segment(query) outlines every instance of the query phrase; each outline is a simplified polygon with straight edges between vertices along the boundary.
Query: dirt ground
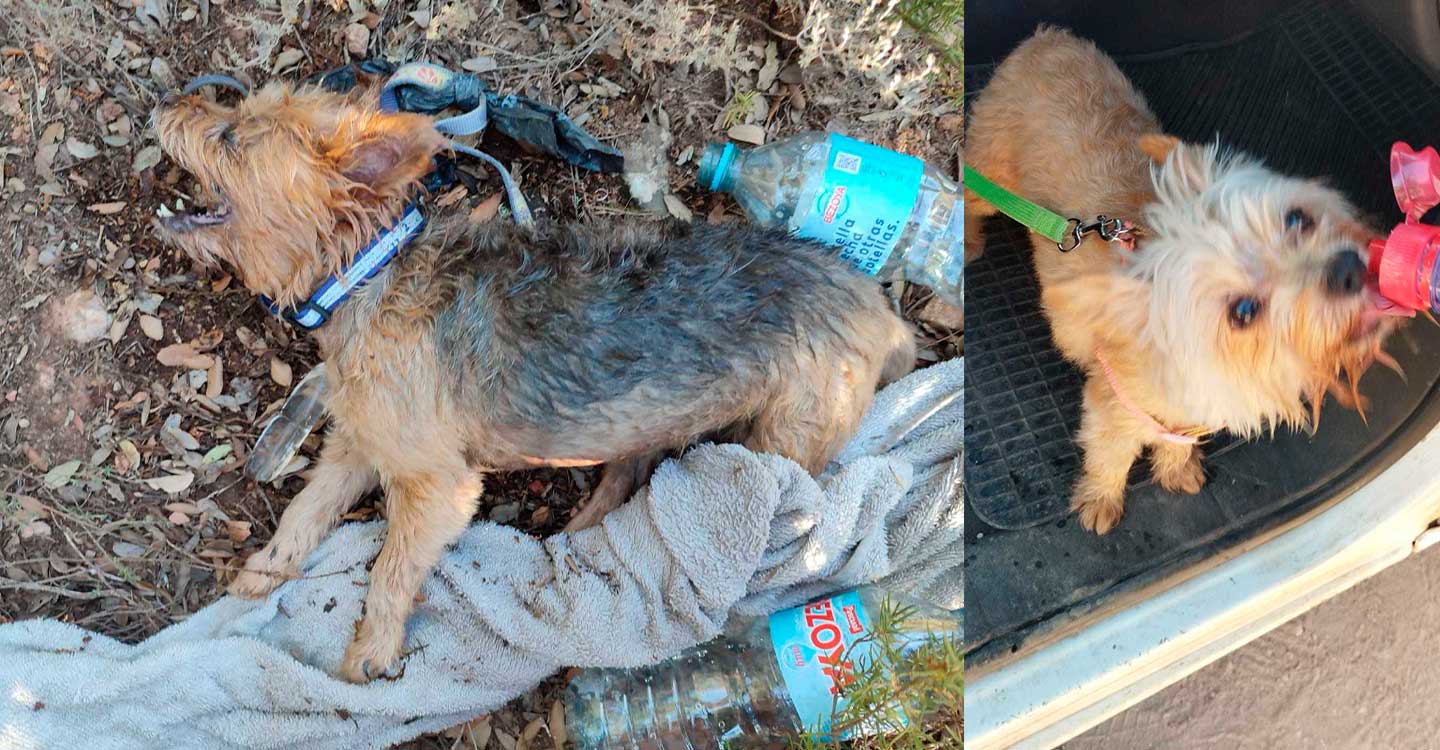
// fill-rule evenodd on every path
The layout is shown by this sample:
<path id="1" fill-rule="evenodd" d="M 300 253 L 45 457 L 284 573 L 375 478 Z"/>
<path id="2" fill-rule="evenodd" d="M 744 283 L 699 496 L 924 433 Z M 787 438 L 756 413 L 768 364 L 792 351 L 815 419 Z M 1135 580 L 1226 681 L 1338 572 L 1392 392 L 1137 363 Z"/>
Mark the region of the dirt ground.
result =
<path id="1" fill-rule="evenodd" d="M 1435 697 L 1440 691 L 1440 668 L 1432 657 L 1440 643 L 1440 550 L 1431 549 L 1396 565 L 1280 627 L 1067 744 L 1060 750 L 1426 750 L 1437 746 L 1440 719 L 1435 710 Z"/>
<path id="2" fill-rule="evenodd" d="M 621 148 L 664 142 L 675 213 L 710 221 L 739 220 L 733 201 L 697 189 L 693 176 L 700 148 L 739 125 L 757 125 L 769 141 L 801 130 L 829 128 L 924 158 L 953 175 L 958 172 L 960 74 L 928 65 L 925 44 L 856 0 L 690 3 L 661 0 L 484 0 L 450 5 L 429 0 L 321 0 L 0 0 L 0 213 L 0 623 L 31 617 L 59 618 L 128 642 L 141 639 L 213 601 L 248 553 L 262 546 L 301 480 L 295 473 L 273 485 L 256 485 L 240 471 L 260 427 L 316 359 L 312 344 L 269 317 L 224 271 L 197 269 L 158 244 L 149 225 L 154 208 L 187 189 L 147 132 L 148 111 L 160 95 L 198 73 L 225 72 L 250 82 L 303 77 L 361 57 L 432 61 L 480 73 L 492 87 L 558 105 L 596 136 Z M 480 145 L 508 162 L 534 206 L 556 218 L 656 217 L 635 201 L 622 176 L 591 174 L 524 152 L 498 135 Z M 559 470 L 497 476 L 488 483 L 482 514 L 539 535 L 557 531 L 595 482 L 592 471 Z M 473 746 L 481 734 L 505 749 L 549 746 L 547 720 L 559 678 L 471 727 L 473 734 L 426 738 L 411 747 Z M 928 308 L 924 291 L 911 287 L 896 300 L 922 331 L 921 365 L 959 355 L 962 332 Z M 497 189 L 494 181 L 442 198 L 453 211 L 477 205 Z M 348 517 L 362 520 L 383 511 L 372 497 Z M 301 455 L 313 458 L 319 438 L 313 436 Z"/>

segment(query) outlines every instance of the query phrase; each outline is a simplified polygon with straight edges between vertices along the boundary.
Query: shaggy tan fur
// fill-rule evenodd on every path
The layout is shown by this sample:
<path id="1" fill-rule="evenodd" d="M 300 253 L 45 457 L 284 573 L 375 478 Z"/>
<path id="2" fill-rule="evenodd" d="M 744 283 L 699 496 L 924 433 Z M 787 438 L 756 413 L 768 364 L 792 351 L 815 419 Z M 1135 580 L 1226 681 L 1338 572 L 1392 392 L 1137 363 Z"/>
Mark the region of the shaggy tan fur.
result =
<path id="1" fill-rule="evenodd" d="M 852 434 L 878 383 L 906 373 L 914 363 L 912 332 L 892 311 L 875 283 L 852 272 L 812 243 L 744 227 L 545 226 L 531 231 L 436 217 L 402 254 L 344 304 L 315 336 L 327 368 L 331 430 L 309 483 L 287 508 L 269 545 L 249 558 L 230 590 L 240 596 L 261 597 L 291 576 L 352 503 L 378 484 L 386 494 L 388 536 L 372 570 L 365 614 L 342 661 L 343 676 L 360 682 L 384 673 L 403 659 L 406 621 L 425 575 L 469 523 L 488 471 L 607 463 L 606 473 L 588 505 L 566 528 L 589 526 L 622 501 L 664 454 L 707 436 L 731 436 L 756 449 L 784 454 L 814 473 L 822 469 Z M 346 97 L 274 84 L 231 108 L 193 96 L 167 100 L 153 115 L 163 151 L 196 178 L 211 209 L 162 218 L 156 231 L 195 259 L 230 264 L 250 289 L 288 305 L 303 299 L 403 208 L 444 143 L 425 117 L 378 113 L 373 92 Z"/>
<path id="2" fill-rule="evenodd" d="M 1059 253 L 1053 241 L 1031 234 L 1044 311 L 1061 352 L 1087 373 L 1079 443 L 1085 460 L 1071 503 L 1084 527 L 1105 534 L 1120 521 L 1127 475 L 1135 459 L 1149 447 L 1155 480 L 1172 492 L 1197 493 L 1204 483 L 1200 448 L 1162 441 L 1154 427 L 1120 403 L 1097 362 L 1097 351 L 1113 366 L 1118 387 L 1145 412 L 1171 431 L 1202 435 L 1226 429 L 1249 437 L 1281 426 L 1314 425 L 1327 388 L 1345 403 L 1359 405 L 1354 386 L 1372 360 L 1394 363 L 1379 348 L 1393 325 L 1376 310 L 1373 289 L 1340 293 L 1326 283 L 1339 255 L 1362 257 L 1372 234 L 1341 195 L 1317 182 L 1280 176 L 1247 157 L 1165 136 L 1143 99 L 1113 62 L 1091 44 L 1060 30 L 1042 29 L 1004 60 L 973 108 L 967 135 L 968 164 L 1000 185 L 1067 217 L 1121 216 L 1136 222 L 1143 233 L 1133 256 L 1093 236 L 1071 253 Z M 996 208 L 969 192 L 966 207 L 966 249 L 973 255 L 984 248 L 983 222 Z M 1242 298 L 1256 301 L 1259 313 L 1250 323 L 1237 324 L 1230 315 Z"/>

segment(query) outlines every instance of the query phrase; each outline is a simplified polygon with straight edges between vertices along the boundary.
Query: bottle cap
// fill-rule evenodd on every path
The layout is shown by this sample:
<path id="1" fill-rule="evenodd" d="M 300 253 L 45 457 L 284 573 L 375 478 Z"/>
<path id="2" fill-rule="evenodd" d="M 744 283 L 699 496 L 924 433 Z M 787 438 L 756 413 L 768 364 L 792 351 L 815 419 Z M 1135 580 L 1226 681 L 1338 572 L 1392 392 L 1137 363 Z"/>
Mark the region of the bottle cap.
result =
<path id="1" fill-rule="evenodd" d="M 1436 260 L 1436 250 L 1440 248 L 1440 228 L 1423 224 L 1398 224 L 1386 240 L 1373 240 L 1369 246 L 1371 271 L 1375 274 L 1380 295 L 1396 305 L 1411 310 L 1430 308 L 1430 283 Z"/>
<path id="2" fill-rule="evenodd" d="M 729 174 L 729 168 L 738 150 L 732 143 L 713 143 L 706 146 L 698 168 L 697 183 L 711 192 L 729 192 L 733 186 Z"/>

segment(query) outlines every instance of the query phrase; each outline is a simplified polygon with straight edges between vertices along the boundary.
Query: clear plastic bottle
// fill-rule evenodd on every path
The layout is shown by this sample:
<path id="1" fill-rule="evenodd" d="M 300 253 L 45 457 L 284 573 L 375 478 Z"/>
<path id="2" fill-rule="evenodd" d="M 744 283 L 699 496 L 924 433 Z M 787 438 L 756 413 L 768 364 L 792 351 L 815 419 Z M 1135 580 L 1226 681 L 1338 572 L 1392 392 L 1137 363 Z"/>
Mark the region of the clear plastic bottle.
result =
<path id="1" fill-rule="evenodd" d="M 326 391 L 325 366 L 322 362 L 308 372 L 296 385 L 279 411 L 261 433 L 246 465 L 246 473 L 258 482 L 272 481 L 287 467 L 303 442 L 313 431 L 325 414 L 324 404 Z"/>
<path id="2" fill-rule="evenodd" d="M 959 616 L 925 603 L 887 593 L 875 587 L 861 587 L 759 619 L 653 667 L 637 669 L 590 669 L 573 679 L 566 693 L 567 725 L 577 750 L 694 750 L 721 748 L 789 747 L 789 740 L 807 732 L 824 738 L 831 733 L 830 718 L 844 702 L 842 688 L 838 707 L 831 689 L 846 684 L 846 671 L 866 662 L 875 638 L 867 638 L 886 599 L 913 612 L 899 627 L 895 642 L 904 654 L 936 638 L 961 638 Z M 840 739 L 868 732 L 862 730 L 838 732 Z"/>
<path id="3" fill-rule="evenodd" d="M 731 193 L 752 221 L 766 226 L 787 227 L 799 235 L 827 243 L 861 271 L 885 279 L 901 278 L 929 287 L 948 302 L 963 309 L 963 201 L 961 185 L 919 159 L 833 133 L 811 131 L 745 151 L 732 144 L 709 144 L 701 158 L 698 183 L 711 191 Z"/>

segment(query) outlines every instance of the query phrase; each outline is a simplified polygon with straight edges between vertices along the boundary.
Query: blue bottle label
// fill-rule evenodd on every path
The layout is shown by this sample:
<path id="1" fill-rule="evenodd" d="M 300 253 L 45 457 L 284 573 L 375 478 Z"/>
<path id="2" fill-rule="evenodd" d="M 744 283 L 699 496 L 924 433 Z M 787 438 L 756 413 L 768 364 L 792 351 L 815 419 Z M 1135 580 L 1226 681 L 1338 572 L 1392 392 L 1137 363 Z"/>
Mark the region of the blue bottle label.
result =
<path id="1" fill-rule="evenodd" d="M 807 731 L 826 739 L 830 738 L 833 718 L 845 708 L 847 701 L 844 690 L 853 680 L 856 667 L 867 662 L 876 644 L 866 638 L 872 631 L 872 613 L 867 612 L 858 593 L 851 591 L 795 608 L 774 613 L 768 620 L 771 640 L 787 690 Z M 862 732 L 840 732 L 838 739 L 846 739 Z"/>
<path id="2" fill-rule="evenodd" d="M 924 168 L 920 159 L 869 144 L 838 134 L 831 134 L 828 158 L 820 187 L 806 218 L 796 229 L 797 235 L 823 242 L 839 250 L 839 256 L 870 276 L 878 274 L 894 249 L 909 220 L 919 194 Z"/>

